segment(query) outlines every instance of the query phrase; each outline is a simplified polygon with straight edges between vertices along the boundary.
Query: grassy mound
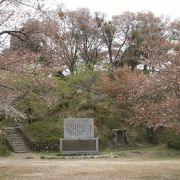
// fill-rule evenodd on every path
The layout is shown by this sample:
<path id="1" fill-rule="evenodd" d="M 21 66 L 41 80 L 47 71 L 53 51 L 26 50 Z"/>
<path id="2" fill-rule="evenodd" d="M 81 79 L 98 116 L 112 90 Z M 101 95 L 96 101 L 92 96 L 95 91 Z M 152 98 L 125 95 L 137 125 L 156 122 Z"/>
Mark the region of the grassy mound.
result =
<path id="1" fill-rule="evenodd" d="M 113 138 L 112 129 L 119 129 L 126 128 L 129 138 L 138 145 L 148 145 L 145 127 L 136 127 L 129 126 L 128 121 L 130 118 L 130 109 L 127 108 L 127 104 L 119 103 L 116 102 L 113 96 L 108 96 L 99 91 L 99 77 L 102 75 L 98 72 L 84 72 L 76 75 L 58 78 L 59 77 L 54 77 L 47 80 L 48 83 L 41 84 L 37 83 L 31 84 L 29 91 L 27 91 L 23 98 L 19 99 L 16 103 L 16 108 L 25 113 L 27 113 L 28 108 L 31 108 L 31 116 L 34 117 L 30 125 L 27 120 L 20 122 L 22 125 L 25 133 L 34 141 L 47 142 L 45 141 L 60 139 L 63 135 L 63 119 L 69 117 L 89 117 L 95 119 L 95 136 L 99 137 L 101 143 L 101 147 L 114 146 L 112 139 Z M 160 143 L 165 144 L 169 141 L 175 138 L 174 133 L 167 130 L 158 132 L 158 138 Z M 15 124 L 14 122 L 9 120 L 7 121 L 0 121 L 0 127 L 9 126 Z M 25 80 L 18 82 L 19 88 L 29 86 Z M 53 86 L 50 86 L 52 82 Z"/>

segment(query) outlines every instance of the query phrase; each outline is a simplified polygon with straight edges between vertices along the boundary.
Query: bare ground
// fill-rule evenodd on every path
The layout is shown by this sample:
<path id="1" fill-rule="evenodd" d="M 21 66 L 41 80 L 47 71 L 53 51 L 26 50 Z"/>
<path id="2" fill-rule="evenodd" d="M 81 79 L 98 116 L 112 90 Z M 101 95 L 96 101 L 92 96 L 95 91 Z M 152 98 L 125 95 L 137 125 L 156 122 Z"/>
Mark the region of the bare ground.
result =
<path id="1" fill-rule="evenodd" d="M 120 180 L 138 179 L 159 180 L 167 180 L 165 179 L 174 180 L 180 180 L 180 159 L 174 160 L 149 160 L 117 158 L 109 158 L 87 159 L 41 159 L 40 155 L 34 154 L 14 154 L 9 157 L 0 158 L 0 180 L 63 180 Z"/>

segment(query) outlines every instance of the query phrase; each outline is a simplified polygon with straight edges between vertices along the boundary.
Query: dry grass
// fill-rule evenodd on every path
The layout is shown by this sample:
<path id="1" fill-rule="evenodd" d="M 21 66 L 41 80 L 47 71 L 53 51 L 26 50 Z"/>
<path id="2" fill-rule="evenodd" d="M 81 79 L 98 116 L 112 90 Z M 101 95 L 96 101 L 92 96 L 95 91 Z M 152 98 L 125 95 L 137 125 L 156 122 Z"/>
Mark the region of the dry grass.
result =
<path id="1" fill-rule="evenodd" d="M 0 158 L 0 179 L 7 180 L 47 180 L 72 180 L 102 180 L 113 180 L 126 179 L 124 180 L 133 179 L 146 179 L 151 180 L 158 179 L 156 180 L 163 179 L 176 180 L 180 179 L 180 159 L 176 160 L 142 160 L 138 159 L 136 160 L 116 158 L 96 159 L 85 159 L 81 160 L 75 159 L 68 160 L 56 159 L 42 159 L 37 155 L 33 158 L 26 159 L 25 155 L 19 155 L 11 156 L 7 158 Z"/>

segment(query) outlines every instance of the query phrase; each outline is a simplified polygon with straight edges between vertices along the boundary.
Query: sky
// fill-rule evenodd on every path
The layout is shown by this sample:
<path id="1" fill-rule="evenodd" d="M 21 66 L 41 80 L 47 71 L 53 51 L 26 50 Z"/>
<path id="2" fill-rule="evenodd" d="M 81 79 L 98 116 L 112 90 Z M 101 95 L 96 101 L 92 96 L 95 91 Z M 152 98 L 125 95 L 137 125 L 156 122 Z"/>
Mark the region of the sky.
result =
<path id="1" fill-rule="evenodd" d="M 74 10 L 80 7 L 85 7 L 89 8 L 92 12 L 99 11 L 106 14 L 109 17 L 113 15 L 117 15 L 122 13 L 126 11 L 130 11 L 134 12 L 141 11 L 151 11 L 155 14 L 159 16 L 164 15 L 173 18 L 173 19 L 180 18 L 180 0 L 49 0 L 49 5 L 53 3 L 54 4 L 58 4 L 63 3 L 65 6 L 65 8 Z"/>

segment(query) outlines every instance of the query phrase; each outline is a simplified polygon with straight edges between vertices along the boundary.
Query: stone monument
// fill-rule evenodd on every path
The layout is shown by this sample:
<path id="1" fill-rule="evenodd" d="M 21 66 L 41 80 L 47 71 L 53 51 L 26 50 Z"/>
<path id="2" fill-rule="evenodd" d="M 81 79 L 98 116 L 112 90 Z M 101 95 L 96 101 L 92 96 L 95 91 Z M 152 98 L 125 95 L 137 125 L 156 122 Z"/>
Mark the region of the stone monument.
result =
<path id="1" fill-rule="evenodd" d="M 64 121 L 64 138 L 60 139 L 60 149 L 62 154 L 97 154 L 99 150 L 98 147 L 98 138 L 94 138 L 94 119 L 92 118 L 65 118 Z"/>

